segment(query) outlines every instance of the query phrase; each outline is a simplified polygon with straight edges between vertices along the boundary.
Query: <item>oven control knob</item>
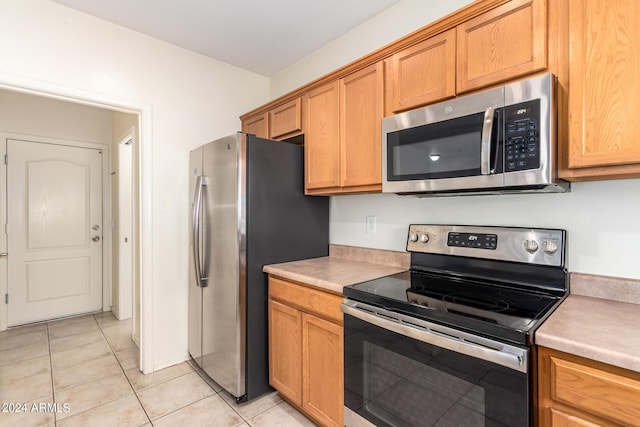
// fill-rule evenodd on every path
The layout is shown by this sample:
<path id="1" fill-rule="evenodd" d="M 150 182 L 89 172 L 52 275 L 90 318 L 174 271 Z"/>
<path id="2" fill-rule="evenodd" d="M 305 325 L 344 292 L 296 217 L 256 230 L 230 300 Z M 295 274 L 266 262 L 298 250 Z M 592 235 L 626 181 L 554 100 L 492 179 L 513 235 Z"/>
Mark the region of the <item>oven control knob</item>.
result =
<path id="1" fill-rule="evenodd" d="M 409 240 L 412 242 L 417 242 L 418 240 L 418 234 L 416 233 L 411 233 L 409 237 Z"/>
<path id="2" fill-rule="evenodd" d="M 543 249 L 545 253 L 549 254 L 553 254 L 558 251 L 558 246 L 555 242 L 547 240 L 543 242 Z"/>
<path id="3" fill-rule="evenodd" d="M 537 241 L 532 239 L 528 239 L 524 241 L 523 245 L 525 250 L 530 253 L 532 254 L 536 252 L 537 251 L 539 247 Z"/>
<path id="4" fill-rule="evenodd" d="M 429 240 L 429 235 L 425 233 L 422 233 L 419 238 L 420 242 L 425 243 L 427 243 Z"/>

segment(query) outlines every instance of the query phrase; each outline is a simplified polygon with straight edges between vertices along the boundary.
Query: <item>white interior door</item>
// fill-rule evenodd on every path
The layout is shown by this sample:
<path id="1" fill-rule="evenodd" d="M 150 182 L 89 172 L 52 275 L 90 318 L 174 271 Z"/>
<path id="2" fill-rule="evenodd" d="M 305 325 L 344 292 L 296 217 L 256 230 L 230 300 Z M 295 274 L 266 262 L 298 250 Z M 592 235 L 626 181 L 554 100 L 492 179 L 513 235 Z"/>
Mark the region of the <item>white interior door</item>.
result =
<path id="1" fill-rule="evenodd" d="M 102 310 L 102 160 L 100 150 L 9 139 L 7 143 L 8 256 L 8 326 Z"/>

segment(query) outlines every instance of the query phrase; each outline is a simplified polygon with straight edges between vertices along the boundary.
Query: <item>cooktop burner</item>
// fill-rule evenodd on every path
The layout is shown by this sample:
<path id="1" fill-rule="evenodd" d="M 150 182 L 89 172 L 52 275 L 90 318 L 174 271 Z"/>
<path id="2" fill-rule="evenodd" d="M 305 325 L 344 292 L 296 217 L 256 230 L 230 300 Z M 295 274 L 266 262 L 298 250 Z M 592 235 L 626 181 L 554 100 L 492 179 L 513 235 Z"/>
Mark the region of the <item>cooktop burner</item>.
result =
<path id="1" fill-rule="evenodd" d="M 504 300 L 487 296 L 469 293 L 452 293 L 443 296 L 442 301 L 458 305 L 462 305 L 477 309 L 495 312 L 500 312 L 508 310 L 510 306 L 508 302 Z M 419 298 L 417 300 L 409 302 L 420 304 Z"/>
<path id="2" fill-rule="evenodd" d="M 479 282 L 441 277 L 419 272 L 406 272 L 350 286 L 351 290 L 369 293 L 377 299 L 389 299 L 423 309 L 441 312 L 441 317 L 446 315 L 463 316 L 481 322 L 526 331 L 531 327 L 533 320 L 541 317 L 549 306 L 558 301 L 558 297 L 535 292 L 504 288 L 503 286 L 486 284 Z M 429 318 L 434 314 L 416 309 L 412 310 Z"/>
<path id="3" fill-rule="evenodd" d="M 408 248 L 411 252 L 411 271 L 393 275 L 345 287 L 344 292 L 346 297 L 474 333 L 522 344 L 530 344 L 532 332 L 567 294 L 566 273 L 563 267 L 563 253 L 558 253 L 558 246 L 563 244 L 564 232 L 560 230 L 538 230 L 488 227 L 428 226 L 410 226 Z M 461 244 L 451 237 L 452 229 L 455 236 L 462 236 L 472 241 L 481 240 L 489 234 L 496 242 L 494 250 Z M 544 254 L 538 253 L 538 247 L 546 247 Z M 545 239 L 539 246 L 537 239 Z"/>

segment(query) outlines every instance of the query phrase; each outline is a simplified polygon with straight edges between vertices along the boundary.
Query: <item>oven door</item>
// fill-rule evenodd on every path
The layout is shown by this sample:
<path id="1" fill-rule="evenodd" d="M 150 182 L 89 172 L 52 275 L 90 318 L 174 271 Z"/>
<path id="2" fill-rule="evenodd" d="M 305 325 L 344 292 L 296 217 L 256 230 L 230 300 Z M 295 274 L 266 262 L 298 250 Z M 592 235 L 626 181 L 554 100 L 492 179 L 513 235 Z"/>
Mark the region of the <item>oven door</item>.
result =
<path id="1" fill-rule="evenodd" d="M 400 314 L 346 299 L 341 308 L 344 313 L 345 343 L 345 418 L 346 426 L 522 426 L 531 426 L 531 405 L 528 349 L 496 342 Z"/>

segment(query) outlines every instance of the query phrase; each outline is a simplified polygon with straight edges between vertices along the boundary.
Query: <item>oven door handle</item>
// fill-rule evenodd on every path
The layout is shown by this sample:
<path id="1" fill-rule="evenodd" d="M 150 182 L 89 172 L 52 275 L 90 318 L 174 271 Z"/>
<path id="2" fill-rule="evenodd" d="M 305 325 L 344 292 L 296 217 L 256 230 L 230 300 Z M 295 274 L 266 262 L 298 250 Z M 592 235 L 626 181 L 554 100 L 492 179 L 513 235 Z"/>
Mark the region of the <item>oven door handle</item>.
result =
<path id="1" fill-rule="evenodd" d="M 528 372 L 528 350 L 484 338 L 408 316 L 352 300 L 345 299 L 340 307 L 343 313 L 354 317 L 387 330 L 416 340 L 500 365 L 524 373 Z"/>
<path id="2" fill-rule="evenodd" d="M 481 139 L 481 175 L 487 175 L 491 173 L 491 140 L 493 132 L 494 116 L 494 107 L 490 107 L 485 110 Z"/>

